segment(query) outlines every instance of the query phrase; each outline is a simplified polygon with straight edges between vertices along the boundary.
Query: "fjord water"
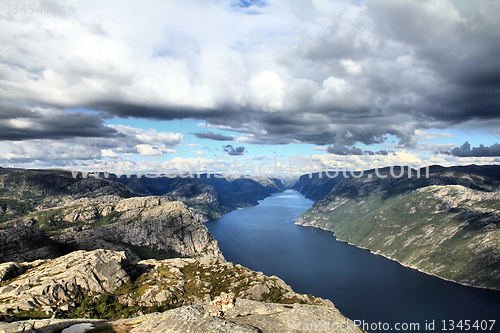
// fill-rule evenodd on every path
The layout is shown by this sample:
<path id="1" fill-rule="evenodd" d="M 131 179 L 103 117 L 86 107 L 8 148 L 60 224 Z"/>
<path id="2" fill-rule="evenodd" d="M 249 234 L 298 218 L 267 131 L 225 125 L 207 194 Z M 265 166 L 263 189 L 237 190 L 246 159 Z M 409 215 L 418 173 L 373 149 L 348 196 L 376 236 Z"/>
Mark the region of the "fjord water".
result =
<path id="1" fill-rule="evenodd" d="M 434 277 L 403 266 L 396 262 L 336 240 L 331 232 L 309 227 L 298 226 L 294 224 L 298 217 L 312 206 L 313 202 L 295 191 L 288 190 L 283 193 L 276 194 L 261 201 L 257 206 L 231 212 L 218 219 L 207 222 L 206 225 L 217 240 L 226 259 L 269 275 L 275 275 L 281 278 L 297 292 L 330 299 L 343 314 L 352 319 L 363 320 L 367 323 L 420 323 L 420 331 L 425 331 L 425 323 L 435 322 L 435 331 L 476 331 L 473 327 L 469 330 L 461 329 L 450 330 L 450 320 L 457 324 L 459 320 L 471 320 L 471 325 L 476 320 L 497 320 L 491 332 L 500 332 L 500 292 L 468 287 Z M 446 319 L 446 327 L 441 321 Z M 370 332 L 377 332 L 371 328 Z"/>

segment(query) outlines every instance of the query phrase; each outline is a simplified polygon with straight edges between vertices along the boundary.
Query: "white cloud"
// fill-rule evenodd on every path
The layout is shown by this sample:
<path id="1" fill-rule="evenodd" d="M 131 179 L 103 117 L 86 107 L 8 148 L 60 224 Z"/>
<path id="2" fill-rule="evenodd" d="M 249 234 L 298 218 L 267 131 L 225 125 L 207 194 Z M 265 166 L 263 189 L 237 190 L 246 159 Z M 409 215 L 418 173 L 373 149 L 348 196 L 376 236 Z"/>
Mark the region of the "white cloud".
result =
<path id="1" fill-rule="evenodd" d="M 267 71 L 263 71 L 252 76 L 249 83 L 252 94 L 252 101 L 257 104 L 257 107 L 262 107 L 264 110 L 269 111 L 280 109 L 283 103 L 283 91 L 285 87 L 285 83 L 276 72 Z"/>
<path id="2" fill-rule="evenodd" d="M 350 74 L 357 74 L 361 73 L 362 69 L 361 65 L 358 63 L 357 63 L 350 59 L 344 59 L 340 61 L 340 64 L 345 67 L 346 71 Z"/>
<path id="3" fill-rule="evenodd" d="M 162 154 L 162 153 L 159 149 L 155 149 L 153 146 L 145 144 L 140 144 L 136 146 L 136 147 L 140 155 L 149 156 L 157 156 Z"/>
<path id="4" fill-rule="evenodd" d="M 479 131 L 498 135 L 498 89 L 500 30 L 498 2 L 460 2 L 443 0 L 417 1 L 375 1 L 359 2 L 319 0 L 290 2 L 268 1 L 265 6 L 246 9 L 233 7 L 231 1 L 144 1 L 139 5 L 134 2 L 92 2 L 75 0 L 61 4 L 62 15 L 0 15 L 0 99 L 9 103 L 0 105 L 1 131 L 5 140 L 0 148 L 0 156 L 10 161 L 88 159 L 136 154 L 151 156 L 175 152 L 174 148 L 185 140 L 183 134 L 118 126 L 105 126 L 101 118 L 109 115 L 166 120 L 187 118 L 203 120 L 205 126 L 239 132 L 234 142 L 278 144 L 304 142 L 323 145 L 383 142 L 388 135 L 397 137 L 401 147 L 413 146 L 416 151 L 447 148 L 447 144 L 421 143 L 427 140 L 451 137 L 446 134 L 422 130 L 428 128 L 446 128 L 458 123 L 480 124 Z M 102 111 L 98 116 L 63 111 L 70 108 Z M 20 116 L 12 105 L 28 106 L 29 112 Z"/>
<path id="5" fill-rule="evenodd" d="M 101 149 L 101 155 L 102 157 L 106 157 L 115 158 L 120 156 L 111 150 L 109 149 Z"/>
<path id="6" fill-rule="evenodd" d="M 67 138 L 58 140 L 42 139 L 34 139 L 19 141 L 0 142 L 0 160 L 5 160 L 11 162 L 23 161 L 26 162 L 34 160 L 49 162 L 50 161 L 58 165 L 66 163 L 72 160 L 91 160 L 105 158 L 117 158 L 121 156 L 131 156 L 134 154 L 138 154 L 146 156 L 154 156 L 178 153 L 173 148 L 184 140 L 184 135 L 178 133 L 162 132 L 158 132 L 154 130 L 148 130 L 126 126 L 116 126 L 110 125 L 109 128 L 114 129 L 123 136 L 109 137 L 95 137 Z"/>

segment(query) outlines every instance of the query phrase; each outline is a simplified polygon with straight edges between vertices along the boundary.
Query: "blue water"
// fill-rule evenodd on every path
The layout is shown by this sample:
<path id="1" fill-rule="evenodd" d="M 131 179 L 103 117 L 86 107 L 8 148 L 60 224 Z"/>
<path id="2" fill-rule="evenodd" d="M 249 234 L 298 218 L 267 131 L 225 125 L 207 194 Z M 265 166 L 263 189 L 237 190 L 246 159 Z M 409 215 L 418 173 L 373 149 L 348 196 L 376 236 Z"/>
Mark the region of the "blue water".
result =
<path id="1" fill-rule="evenodd" d="M 420 331 L 451 332 L 500 332 L 500 292 L 468 287 L 436 278 L 402 266 L 398 263 L 336 240 L 331 232 L 294 224 L 298 217 L 312 206 L 313 202 L 295 191 L 290 190 L 264 199 L 255 207 L 234 211 L 206 224 L 218 242 L 226 259 L 266 274 L 279 276 L 297 292 L 330 299 L 343 314 L 354 320 L 363 320 L 371 332 L 383 332 L 379 323 L 387 323 L 389 328 L 396 329 L 396 323 L 419 323 Z M 477 330 L 472 327 L 476 320 L 478 325 L 487 326 L 487 330 Z M 451 330 L 451 319 L 456 326 L 462 320 L 463 328 Z M 431 322 L 435 323 L 434 330 L 424 328 Z M 491 322 L 486 320 L 498 320 L 490 331 Z M 465 321 L 471 326 L 468 331 Z"/>

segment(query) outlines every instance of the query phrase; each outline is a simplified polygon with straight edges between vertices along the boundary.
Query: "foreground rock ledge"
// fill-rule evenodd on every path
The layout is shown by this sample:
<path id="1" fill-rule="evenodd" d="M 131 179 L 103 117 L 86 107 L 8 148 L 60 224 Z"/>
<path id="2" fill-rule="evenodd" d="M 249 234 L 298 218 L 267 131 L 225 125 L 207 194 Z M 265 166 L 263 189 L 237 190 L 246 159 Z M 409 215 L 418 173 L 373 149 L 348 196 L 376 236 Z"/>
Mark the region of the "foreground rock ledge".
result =
<path id="1" fill-rule="evenodd" d="M 105 326 L 99 332 L 284 332 L 308 330 L 316 331 L 334 327 L 336 331 L 344 326 L 346 332 L 355 330 L 353 324 L 340 313 L 329 300 L 296 293 L 282 280 L 275 276 L 268 276 L 214 257 L 180 258 L 160 260 L 150 259 L 134 263 L 128 261 L 125 253 L 100 249 L 92 251 L 76 251 L 56 259 L 20 263 L 12 262 L 0 264 L 0 313 L 7 321 L 0 323 L 0 332 L 59 332 L 64 328 L 80 323 L 94 323 L 96 327 Z M 43 315 L 53 319 L 38 319 L 9 322 L 18 318 L 43 318 Z"/>
<path id="2" fill-rule="evenodd" d="M 287 305 L 261 302 L 237 298 L 233 307 L 225 311 L 224 318 L 213 316 L 206 316 L 212 304 L 207 304 L 186 306 L 161 313 L 155 313 L 134 318 L 110 321 L 81 319 L 73 320 L 50 319 L 25 321 L 10 323 L 0 323 L 0 332 L 32 332 L 47 333 L 79 323 L 93 323 L 95 327 L 108 327 L 110 332 L 128 332 L 132 333 L 153 332 L 228 332 L 235 333 L 256 332 L 271 333 L 327 330 L 339 332 L 363 332 L 352 323 L 352 321 L 346 318 L 334 307 L 299 304 L 293 304 Z"/>

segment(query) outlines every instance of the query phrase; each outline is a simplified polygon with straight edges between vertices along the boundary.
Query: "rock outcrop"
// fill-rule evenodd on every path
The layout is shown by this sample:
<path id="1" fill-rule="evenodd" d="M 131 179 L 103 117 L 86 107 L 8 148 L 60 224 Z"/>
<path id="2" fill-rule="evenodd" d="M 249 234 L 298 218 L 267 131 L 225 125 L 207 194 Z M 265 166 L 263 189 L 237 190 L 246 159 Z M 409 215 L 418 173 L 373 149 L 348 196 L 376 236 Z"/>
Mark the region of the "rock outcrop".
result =
<path id="1" fill-rule="evenodd" d="M 11 273 L 15 269 L 21 274 L 6 281 L 2 279 L 2 286 L 0 290 L 0 312 L 5 314 L 21 310 L 29 311 L 40 310 L 51 314 L 58 308 L 71 306 L 77 292 L 83 292 L 89 294 L 99 294 L 113 291 L 131 280 L 123 266 L 126 258 L 123 252 L 115 252 L 104 250 L 98 250 L 90 252 L 79 251 L 51 260 L 30 262 L 19 265 L 26 271 L 22 273 L 17 264 L 4 264 Z M 16 274 L 10 273 L 11 277 Z"/>
<path id="2" fill-rule="evenodd" d="M 128 327 L 131 333 L 153 332 L 161 330 L 163 332 L 223 332 L 234 333 L 238 332 L 245 333 L 255 333 L 259 332 L 268 333 L 294 332 L 303 331 L 322 331 L 331 330 L 341 332 L 363 332 L 337 310 L 331 307 L 296 304 L 289 305 L 264 303 L 243 299 L 236 299 L 233 306 L 226 310 L 224 318 L 216 316 L 207 316 L 207 310 L 211 305 L 188 306 L 169 311 L 131 319 L 120 320 L 108 324 L 117 329 Z"/>
<path id="3" fill-rule="evenodd" d="M 218 244 L 208 230 L 185 204 L 167 197 L 152 196 L 148 197 L 136 197 L 124 199 L 118 196 L 105 195 L 95 198 L 83 198 L 67 202 L 63 205 L 41 210 L 3 224 L 4 229 L 0 229 L 0 262 L 11 261 L 26 261 L 53 258 L 77 250 L 88 250 L 101 249 L 125 251 L 130 259 L 136 261 L 147 258 L 166 258 L 188 256 L 209 256 L 222 257 Z"/>
<path id="4" fill-rule="evenodd" d="M 148 259 L 134 264 L 127 260 L 125 253 L 103 250 L 77 251 L 56 259 L 22 263 L 5 263 L 0 266 L 1 281 L 0 294 L 0 314 L 11 318 L 37 316 L 75 318 L 84 317 L 113 319 L 134 316 L 153 311 L 160 311 L 192 305 L 184 308 L 135 319 L 112 322 L 115 326 L 126 325 L 137 328 L 137 332 L 147 332 L 157 326 L 147 326 L 157 321 L 156 325 L 164 325 L 167 319 L 179 322 L 172 324 L 171 329 L 182 327 L 184 314 L 192 313 L 192 320 L 186 328 L 193 329 L 219 323 L 224 326 L 276 332 L 273 326 L 279 331 L 290 317 L 298 323 L 307 319 L 307 312 L 311 317 L 309 322 L 321 318 L 331 320 L 343 318 L 330 301 L 296 293 L 279 278 L 266 276 L 259 272 L 212 257 L 158 260 Z M 0 324 L 0 329 L 20 328 L 20 322 L 9 325 Z M 41 323 L 23 322 L 24 327 L 40 327 Z"/>
<path id="5" fill-rule="evenodd" d="M 153 197 L 137 197 L 116 201 L 109 201 L 103 207 L 99 207 L 100 212 L 96 212 L 97 216 L 92 217 L 88 222 L 77 228 L 66 228 L 51 237 L 60 243 L 69 244 L 74 248 L 89 250 L 100 248 L 119 250 L 127 250 L 128 254 L 134 253 L 137 258 L 161 258 L 204 255 L 211 256 L 222 256 L 217 242 L 206 228 L 187 207 L 184 203 L 165 197 L 151 196 Z M 78 215 L 88 207 L 93 210 L 96 205 L 91 200 L 87 206 L 80 203 L 76 205 L 69 204 L 55 219 L 70 220 L 75 216 L 74 209 L 78 210 Z M 92 226 L 95 220 L 109 220 L 105 226 Z"/>

